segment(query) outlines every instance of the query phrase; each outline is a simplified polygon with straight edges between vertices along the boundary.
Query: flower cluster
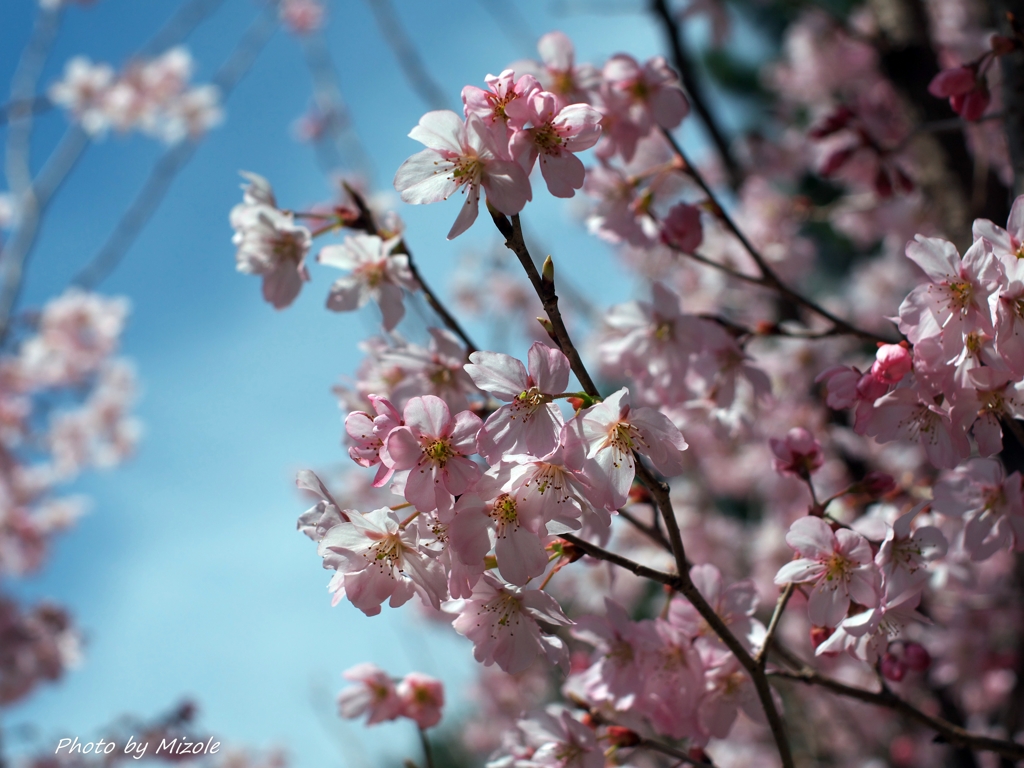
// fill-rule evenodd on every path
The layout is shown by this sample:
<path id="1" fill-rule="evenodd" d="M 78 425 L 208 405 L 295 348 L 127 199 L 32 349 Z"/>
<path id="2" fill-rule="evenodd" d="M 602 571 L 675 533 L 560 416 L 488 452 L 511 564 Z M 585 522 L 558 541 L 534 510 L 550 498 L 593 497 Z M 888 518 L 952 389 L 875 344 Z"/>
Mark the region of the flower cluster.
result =
<path id="1" fill-rule="evenodd" d="M 152 59 L 130 62 L 120 74 L 107 64 L 95 64 L 82 55 L 67 61 L 63 79 L 53 84 L 48 94 L 53 103 L 67 110 L 73 119 L 92 137 L 100 136 L 112 128 L 122 133 L 137 130 L 172 145 L 186 139 L 197 139 L 223 121 L 219 89 L 213 85 L 190 86 L 195 63 L 186 48 L 175 47 Z"/>
<path id="2" fill-rule="evenodd" d="M 430 728 L 440 722 L 445 701 L 442 682 L 421 673 L 413 672 L 396 682 L 381 669 L 372 664 L 362 663 L 346 671 L 342 677 L 357 684 L 345 689 L 339 694 L 338 701 L 340 715 L 345 718 L 357 718 L 367 714 L 367 725 L 404 717 L 413 720 L 420 729 Z"/>
<path id="3" fill-rule="evenodd" d="M 576 154 L 593 147 L 604 135 L 603 158 L 618 153 L 627 161 L 633 157 L 638 142 L 658 128 L 676 128 L 689 110 L 675 74 L 661 56 L 642 65 L 624 53 L 611 58 L 600 73 L 590 67 L 575 67 L 573 45 L 562 33 L 551 33 L 539 42 L 544 62 L 524 62 L 518 72 L 511 68 L 485 78 L 487 89 L 466 85 L 462 93 L 464 116 L 447 111 L 427 112 L 409 135 L 428 148 L 408 159 L 397 171 L 393 185 L 406 203 L 421 204 L 442 201 L 459 191 L 466 198 L 447 238 L 452 239 L 467 230 L 476 219 L 481 188 L 491 206 L 505 214 L 518 214 L 533 197 L 528 176 L 538 162 L 548 190 L 556 197 L 568 198 L 585 185 L 586 170 Z"/>

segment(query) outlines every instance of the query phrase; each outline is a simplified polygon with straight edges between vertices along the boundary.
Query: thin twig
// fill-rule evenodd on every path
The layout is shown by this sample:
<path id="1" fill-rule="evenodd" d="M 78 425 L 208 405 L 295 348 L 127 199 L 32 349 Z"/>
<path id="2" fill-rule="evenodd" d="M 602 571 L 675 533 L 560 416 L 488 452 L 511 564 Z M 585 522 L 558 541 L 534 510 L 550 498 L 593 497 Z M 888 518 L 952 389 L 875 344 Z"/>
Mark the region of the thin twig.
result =
<path id="1" fill-rule="evenodd" d="M 12 118 L 25 114 L 37 115 L 48 111 L 54 107 L 53 102 L 46 95 L 39 95 L 31 98 L 15 101 L 11 101 L 0 106 L 0 126 L 7 124 Z"/>
<path id="2" fill-rule="evenodd" d="M 366 0 L 375 18 L 384 40 L 395 56 L 404 75 L 415 93 L 433 110 L 448 109 L 451 103 L 445 92 L 430 75 L 413 42 L 400 23 L 394 8 L 389 0 Z"/>
<path id="3" fill-rule="evenodd" d="M 705 127 L 721 159 L 729 181 L 729 185 L 734 191 L 739 189 L 742 179 L 742 172 L 730 150 L 729 143 L 709 108 L 703 88 L 695 73 L 696 69 L 686 49 L 679 25 L 673 16 L 666 0 L 651 0 L 650 10 L 659 21 L 666 35 L 672 55 L 673 62 L 693 106 Z"/>
<path id="4" fill-rule="evenodd" d="M 671 544 L 665 537 L 661 530 L 638 519 L 632 513 L 625 509 L 618 510 L 619 517 L 620 516 L 651 539 L 671 553 Z"/>
<path id="5" fill-rule="evenodd" d="M 687 598 L 713 631 L 733 654 L 751 677 L 767 720 L 784 768 L 791 768 L 795 765 L 783 722 L 776 706 L 764 671 L 699 591 L 687 572 L 679 574 L 669 574 L 650 568 L 570 534 L 560 534 L 561 538 L 568 541 L 590 556 L 606 561 L 630 571 L 637 575 L 669 586 Z"/>
<path id="6" fill-rule="evenodd" d="M 778 276 L 760 253 L 736 224 L 717 198 L 715 194 L 697 169 L 691 162 L 679 144 L 668 130 L 662 130 L 663 134 L 673 150 L 684 164 L 684 170 L 698 185 L 713 205 L 717 216 L 739 241 L 754 261 L 760 273 L 760 278 L 740 277 L 773 290 L 790 301 L 807 309 L 832 323 L 834 332 L 851 335 L 875 342 L 894 343 L 894 340 L 860 329 L 836 316 L 815 302 L 787 286 Z M 729 270 L 706 259 L 698 259 L 710 265 Z"/>
<path id="7" fill-rule="evenodd" d="M 457 320 L 447 309 L 430 287 L 421 274 L 404 239 L 395 250 L 407 256 L 410 271 L 422 290 L 428 303 L 448 328 L 460 338 L 466 347 L 467 355 L 479 350 Z M 345 189 L 353 200 L 360 213 L 360 218 L 354 228 L 361 228 L 369 234 L 376 236 L 379 232 L 373 213 L 360 193 L 346 183 Z"/>
<path id="8" fill-rule="evenodd" d="M 1015 741 L 999 739 L 974 733 L 939 718 L 926 714 L 890 691 L 875 692 L 849 685 L 823 675 L 808 667 L 795 671 L 778 669 L 767 671 L 768 676 L 796 681 L 821 687 L 836 693 L 868 703 L 896 711 L 939 733 L 951 745 L 992 752 L 1014 760 L 1024 760 L 1024 744 Z"/>
<path id="9" fill-rule="evenodd" d="M 768 653 L 778 627 L 785 608 L 795 589 L 796 584 L 791 582 L 786 585 L 778 600 L 766 632 L 764 640 L 761 648 L 755 656 L 755 660 L 760 668 L 763 670 L 767 664 Z"/>
<path id="10" fill-rule="evenodd" d="M 425 764 L 426 768 L 434 768 L 434 764 L 432 750 L 425 729 L 421 728 L 418 728 L 420 740 L 423 748 Z"/>
<path id="11" fill-rule="evenodd" d="M 104 280 L 120 263 L 145 226 L 159 207 L 176 177 L 194 156 L 199 146 L 199 139 L 191 138 L 168 149 L 155 164 L 141 190 L 93 259 L 80 270 L 73 280 L 74 284 L 91 289 Z M 229 58 L 215 74 L 211 81 L 220 90 L 222 102 L 226 102 L 231 93 L 250 68 L 277 28 L 276 0 L 268 0 L 261 12 L 250 25 Z"/>

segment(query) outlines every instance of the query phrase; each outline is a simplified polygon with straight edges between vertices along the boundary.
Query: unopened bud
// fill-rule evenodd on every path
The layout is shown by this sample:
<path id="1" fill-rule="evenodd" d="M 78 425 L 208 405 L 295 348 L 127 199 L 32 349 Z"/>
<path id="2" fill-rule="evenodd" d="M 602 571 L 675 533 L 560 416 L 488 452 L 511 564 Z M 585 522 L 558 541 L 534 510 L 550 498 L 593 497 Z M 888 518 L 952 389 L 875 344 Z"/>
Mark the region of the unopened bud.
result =
<path id="1" fill-rule="evenodd" d="M 585 406 L 585 402 L 582 398 L 578 397 L 569 397 L 565 399 L 572 406 L 575 411 L 579 411 L 581 409 Z"/>
<path id="2" fill-rule="evenodd" d="M 549 254 L 545 259 L 542 268 L 542 278 L 545 283 L 553 284 L 554 280 L 554 268 L 552 259 Z"/>
<path id="3" fill-rule="evenodd" d="M 892 476 L 886 473 L 878 471 L 872 471 L 867 474 L 860 483 L 856 485 L 857 489 L 862 492 L 874 497 L 881 497 L 896 489 L 896 481 Z"/>
<path id="4" fill-rule="evenodd" d="M 544 329 L 550 338 L 557 344 L 557 340 L 556 338 L 554 329 L 551 321 L 546 318 L 541 317 L 537 317 L 536 319 Z"/>
<path id="5" fill-rule="evenodd" d="M 921 644 L 914 642 L 907 642 L 904 647 L 904 654 L 903 659 L 907 667 L 912 670 L 918 672 L 922 672 L 927 670 L 931 663 L 931 658 L 929 653 Z"/>
<path id="6" fill-rule="evenodd" d="M 597 727 L 598 723 L 595 717 L 589 712 L 584 712 L 580 719 L 580 722 L 587 727 L 593 729 Z"/>
<path id="7" fill-rule="evenodd" d="M 638 745 L 641 740 L 639 735 L 632 730 L 623 726 L 611 725 L 606 728 L 606 736 L 611 744 L 617 747 L 630 747 Z"/>
<path id="8" fill-rule="evenodd" d="M 900 682 L 905 677 L 907 670 L 907 665 L 891 653 L 885 653 L 880 662 L 880 671 L 885 678 L 894 682 Z"/>

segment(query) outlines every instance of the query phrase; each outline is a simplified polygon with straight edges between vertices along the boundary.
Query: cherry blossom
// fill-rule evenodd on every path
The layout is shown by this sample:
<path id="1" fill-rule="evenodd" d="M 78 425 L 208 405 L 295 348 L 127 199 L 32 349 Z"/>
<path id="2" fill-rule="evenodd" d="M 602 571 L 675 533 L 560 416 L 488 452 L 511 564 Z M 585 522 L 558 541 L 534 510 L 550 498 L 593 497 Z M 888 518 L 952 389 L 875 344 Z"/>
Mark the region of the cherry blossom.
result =
<path id="1" fill-rule="evenodd" d="M 806 517 L 795 521 L 786 537 L 787 542 L 801 557 L 783 566 L 775 576 L 775 584 L 806 583 L 813 585 L 808 605 L 808 615 L 813 625 L 835 627 L 843 620 L 853 600 L 865 607 L 873 607 L 878 604 L 880 593 L 880 579 L 869 544 L 862 536 L 850 530 L 843 529 L 833 532 L 827 523 L 816 517 Z"/>
<path id="2" fill-rule="evenodd" d="M 407 255 L 394 252 L 400 241 L 397 237 L 386 241 L 374 235 L 357 234 L 347 237 L 343 245 L 325 246 L 317 256 L 317 261 L 336 268 L 350 271 L 351 275 L 336 280 L 331 287 L 326 306 L 333 311 L 351 311 L 363 306 L 372 299 L 381 308 L 384 330 L 389 331 L 395 328 L 404 315 L 403 290 L 416 291 L 419 287 L 410 269 Z"/>
<path id="3" fill-rule="evenodd" d="M 486 192 L 488 202 L 501 212 L 509 215 L 519 213 L 532 197 L 529 181 L 521 166 L 509 158 L 507 144 L 475 114 L 470 114 L 464 122 L 455 113 L 443 110 L 426 113 L 408 136 L 429 147 L 405 161 L 395 175 L 394 186 L 405 202 L 415 204 L 440 202 L 459 190 L 467 196 L 447 238 L 453 239 L 467 230 L 476 219 L 481 187 Z"/>
<path id="4" fill-rule="evenodd" d="M 344 597 L 368 616 L 379 615 L 383 601 L 388 600 L 391 607 L 397 607 L 408 601 L 417 591 L 436 608 L 446 596 L 444 573 L 438 562 L 421 547 L 417 528 L 404 525 L 396 511 L 385 507 L 363 514 L 349 514 L 348 519 L 328 529 L 320 540 L 318 552 L 322 557 L 329 558 L 337 571 L 328 588 L 334 593 L 334 604 Z"/>
<path id="5" fill-rule="evenodd" d="M 528 668 L 541 653 L 549 662 L 566 668 L 568 664 L 568 652 L 564 644 L 557 636 L 544 633 L 538 621 L 554 627 L 567 626 L 573 624 L 564 614 L 556 601 L 544 592 L 534 589 L 523 590 L 503 584 L 489 574 L 485 574 L 476 585 L 471 597 L 461 603 L 449 604 L 448 611 L 458 614 L 452 623 L 455 630 L 474 642 L 474 657 L 481 663 L 488 666 L 495 663 L 508 674 L 517 674 Z"/>
<path id="6" fill-rule="evenodd" d="M 342 691 L 338 697 L 339 713 L 346 718 L 358 718 L 366 713 L 368 725 L 395 719 L 403 714 L 405 704 L 400 697 L 391 678 L 382 670 L 375 665 L 365 662 L 356 665 L 343 673 L 343 678 L 358 683 Z"/>
<path id="7" fill-rule="evenodd" d="M 409 400 L 403 412 L 403 425 L 390 430 L 384 445 L 390 466 L 403 475 L 405 496 L 421 513 L 437 510 L 440 515 L 452 510 L 455 496 L 464 493 L 481 475 L 480 469 L 468 456 L 473 454 L 478 431 L 482 424 L 478 416 L 468 411 L 463 411 L 452 417 L 447 404 L 436 396 L 427 395 Z"/>
<path id="8" fill-rule="evenodd" d="M 530 347 L 527 357 L 529 370 L 519 361 L 507 355 L 485 351 L 472 353 L 465 369 L 479 388 L 508 403 L 495 410 L 486 420 L 478 436 L 478 451 L 493 465 L 505 453 L 527 453 L 537 456 L 547 455 L 555 448 L 564 420 L 558 407 L 552 400 L 552 396 L 564 393 L 569 381 L 569 361 L 562 352 L 538 342 Z"/>

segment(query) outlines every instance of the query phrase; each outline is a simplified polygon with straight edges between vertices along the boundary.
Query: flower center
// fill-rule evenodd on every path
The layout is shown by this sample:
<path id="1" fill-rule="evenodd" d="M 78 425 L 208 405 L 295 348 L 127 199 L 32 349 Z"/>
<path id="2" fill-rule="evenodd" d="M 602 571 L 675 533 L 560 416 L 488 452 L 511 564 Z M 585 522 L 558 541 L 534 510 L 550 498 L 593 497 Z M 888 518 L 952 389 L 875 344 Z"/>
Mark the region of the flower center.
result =
<path id="1" fill-rule="evenodd" d="M 426 444 L 424 448 L 424 453 L 427 458 L 441 467 L 444 467 L 447 461 L 456 454 L 447 440 L 436 439 Z"/>

